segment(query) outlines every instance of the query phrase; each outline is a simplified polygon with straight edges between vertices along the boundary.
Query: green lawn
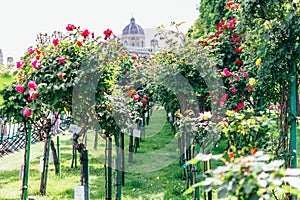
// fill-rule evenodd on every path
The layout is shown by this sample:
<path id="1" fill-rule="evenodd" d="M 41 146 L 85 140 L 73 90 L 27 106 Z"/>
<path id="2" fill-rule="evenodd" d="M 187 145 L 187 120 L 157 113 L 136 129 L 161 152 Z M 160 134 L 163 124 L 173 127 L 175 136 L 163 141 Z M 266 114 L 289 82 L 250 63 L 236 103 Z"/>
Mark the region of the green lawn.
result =
<path id="1" fill-rule="evenodd" d="M 137 167 L 140 169 L 132 173 L 126 173 L 125 180 L 125 187 L 122 188 L 122 199 L 128 200 L 141 199 L 171 199 L 175 200 L 188 199 L 182 195 L 185 189 L 185 183 L 182 179 L 183 175 L 183 170 L 179 165 L 178 159 L 173 158 L 174 162 L 165 167 L 155 164 L 165 160 L 165 156 L 169 156 L 168 151 L 156 151 L 168 145 L 167 144 L 175 137 L 171 133 L 169 124 L 166 123 L 164 110 L 154 110 L 149 126 L 146 129 L 146 138 L 142 140 L 140 148 L 138 150 L 138 154 L 134 155 L 134 163 L 127 166 L 132 168 Z M 74 186 L 80 185 L 80 180 L 79 176 L 80 172 L 80 168 L 70 168 L 71 160 L 72 144 L 70 140 L 71 134 L 67 133 L 60 136 L 61 140 L 62 175 L 61 179 L 55 176 L 53 163 L 51 163 L 48 177 L 47 196 L 45 197 L 38 196 L 40 179 L 39 164 L 39 159 L 42 155 L 43 144 L 41 143 L 32 146 L 31 151 L 29 189 L 29 196 L 37 196 L 37 200 L 53 200 L 74 199 Z M 23 162 L 23 150 L 14 154 L 0 158 L 0 200 L 6 200 L 19 199 L 21 194 L 21 189 L 22 181 L 18 179 L 20 166 Z M 101 138 L 98 144 L 98 150 L 93 150 L 93 143 L 95 134 L 92 132 L 88 135 L 90 178 L 90 199 L 105 199 L 104 184 L 104 172 L 103 168 L 105 141 Z M 152 152 L 146 155 L 145 152 Z M 157 171 L 152 171 L 155 167 Z"/>
<path id="2" fill-rule="evenodd" d="M 175 156 L 178 152 L 169 146 L 174 137 L 171 133 L 169 124 L 165 120 L 166 113 L 162 110 L 155 110 L 151 119 L 150 125 L 146 127 L 146 138 L 142 140 L 138 153 L 134 155 L 132 164 L 127 164 L 127 169 L 135 172 L 125 174 L 125 187 L 122 188 L 122 199 L 129 200 L 153 199 L 162 200 L 178 200 L 191 199 L 191 196 L 185 197 L 182 194 L 185 189 L 185 182 L 183 179 L 183 171 L 179 164 L 178 160 Z M 60 136 L 61 140 L 62 178 L 55 177 L 53 163 L 50 164 L 47 191 L 47 197 L 38 196 L 40 178 L 39 165 L 39 159 L 42 155 L 43 144 L 41 143 L 32 146 L 31 151 L 30 177 L 29 180 L 29 196 L 37 196 L 36 200 L 55 200 L 74 199 L 74 186 L 79 185 L 79 168 L 70 168 L 71 162 L 71 152 L 72 144 L 70 140 L 71 134 L 67 133 Z M 23 164 L 23 150 L 14 154 L 0 158 L 0 200 L 11 200 L 20 199 L 22 181 L 18 179 L 20 166 Z M 103 168 L 105 143 L 102 137 L 99 142 L 97 150 L 93 150 L 94 133 L 90 132 L 88 136 L 90 169 L 90 194 L 92 200 L 101 200 L 105 198 L 104 187 L 104 172 Z M 300 162 L 300 126 L 298 126 L 298 147 L 298 165 Z M 221 143 L 218 149 L 213 149 L 214 153 L 223 153 L 219 151 L 222 145 Z M 219 163 L 212 163 L 213 167 Z M 128 136 L 127 139 L 126 144 L 128 144 Z"/>

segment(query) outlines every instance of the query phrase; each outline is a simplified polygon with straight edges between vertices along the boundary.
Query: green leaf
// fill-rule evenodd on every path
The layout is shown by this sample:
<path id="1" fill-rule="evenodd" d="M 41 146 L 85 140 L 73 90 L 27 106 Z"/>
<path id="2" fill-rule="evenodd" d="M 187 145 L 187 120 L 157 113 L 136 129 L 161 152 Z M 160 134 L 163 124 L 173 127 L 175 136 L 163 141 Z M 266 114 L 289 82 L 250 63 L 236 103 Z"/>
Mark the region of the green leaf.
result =
<path id="1" fill-rule="evenodd" d="M 226 187 L 222 187 L 224 188 L 219 189 L 218 194 L 218 199 L 221 199 L 226 197 L 228 193 L 228 191 Z"/>
<path id="2" fill-rule="evenodd" d="M 194 190 L 194 188 L 192 187 L 190 187 L 182 194 L 187 195 L 193 192 Z"/>
<path id="3" fill-rule="evenodd" d="M 191 159 L 191 160 L 187 162 L 187 165 L 193 165 L 199 162 L 198 161 L 196 158 L 195 158 Z"/>

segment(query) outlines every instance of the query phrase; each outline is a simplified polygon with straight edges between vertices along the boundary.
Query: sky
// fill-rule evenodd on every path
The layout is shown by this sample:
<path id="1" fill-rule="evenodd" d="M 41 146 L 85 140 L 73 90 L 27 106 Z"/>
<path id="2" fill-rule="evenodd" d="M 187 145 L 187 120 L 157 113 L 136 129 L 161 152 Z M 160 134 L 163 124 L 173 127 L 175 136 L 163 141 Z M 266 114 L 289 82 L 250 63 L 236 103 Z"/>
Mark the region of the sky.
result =
<path id="1" fill-rule="evenodd" d="M 121 34 L 122 29 L 129 24 L 132 15 L 138 24 L 144 28 L 154 28 L 163 24 L 167 27 L 173 21 L 177 23 L 186 22 L 181 28 L 181 32 L 185 32 L 191 27 L 198 16 L 197 6 L 200 0 L 115 0 L 60 0 L 53 0 L 49 1 L 41 0 L 0 0 L 0 47 L 4 55 L 4 64 L 6 64 L 6 58 L 12 56 L 15 62 L 19 60 L 28 47 L 32 46 L 36 43 L 35 40 L 38 33 L 47 33 L 51 34 L 54 31 L 65 31 L 66 24 L 72 24 L 79 26 L 83 29 L 87 29 L 99 36 L 108 28 L 112 30 L 117 35 Z"/>

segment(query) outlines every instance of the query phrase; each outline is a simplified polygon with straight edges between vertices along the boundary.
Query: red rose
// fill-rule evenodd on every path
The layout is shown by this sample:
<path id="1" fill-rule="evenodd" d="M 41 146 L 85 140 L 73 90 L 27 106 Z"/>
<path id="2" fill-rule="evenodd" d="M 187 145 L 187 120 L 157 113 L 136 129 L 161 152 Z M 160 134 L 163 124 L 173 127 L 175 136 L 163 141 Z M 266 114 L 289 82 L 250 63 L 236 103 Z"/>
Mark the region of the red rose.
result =
<path id="1" fill-rule="evenodd" d="M 17 64 L 17 68 L 22 68 L 23 64 L 24 66 L 24 61 L 18 61 Z"/>
<path id="2" fill-rule="evenodd" d="M 66 28 L 67 31 L 73 31 L 75 28 L 76 27 L 72 24 L 68 24 Z"/>
<path id="3" fill-rule="evenodd" d="M 82 42 L 81 41 L 77 41 L 77 45 L 80 46 L 82 46 Z"/>
<path id="4" fill-rule="evenodd" d="M 248 92 L 253 92 L 253 90 L 251 86 L 249 84 L 247 87 Z"/>
<path id="5" fill-rule="evenodd" d="M 239 110 L 243 109 L 244 105 L 243 103 L 239 103 L 238 105 L 237 103 L 237 109 Z"/>
<path id="6" fill-rule="evenodd" d="M 36 100 L 37 98 L 37 93 L 33 93 L 31 96 L 32 99 Z"/>
<path id="7" fill-rule="evenodd" d="M 240 60 L 236 60 L 234 61 L 236 65 L 241 65 L 242 63 L 242 61 Z"/>
<path id="8" fill-rule="evenodd" d="M 59 79 L 62 79 L 63 78 L 63 74 L 61 73 L 60 73 L 57 75 Z"/>
<path id="9" fill-rule="evenodd" d="M 280 104 L 276 104 L 277 108 L 280 109 L 281 109 L 281 105 Z"/>
<path id="10" fill-rule="evenodd" d="M 135 94 L 137 95 L 134 95 L 133 100 L 135 100 L 135 101 L 139 100 L 139 95 Z"/>
<path id="11" fill-rule="evenodd" d="M 132 58 L 133 60 L 137 60 L 138 56 L 137 58 L 137 55 L 133 55 Z"/>
<path id="12" fill-rule="evenodd" d="M 238 53 L 242 52 L 242 48 L 237 48 L 235 49 L 236 53 Z"/>
<path id="13" fill-rule="evenodd" d="M 105 39 L 106 40 L 110 38 L 113 33 L 112 30 L 108 29 L 103 32 L 103 33 L 105 36 L 104 40 Z"/>
<path id="14" fill-rule="evenodd" d="M 57 38 L 55 39 L 54 39 L 52 43 L 53 43 L 54 47 L 55 45 L 56 47 L 59 42 L 59 39 Z"/>
<path id="15" fill-rule="evenodd" d="M 81 33 L 81 37 L 82 36 L 85 38 L 89 36 L 90 32 L 86 29 Z"/>

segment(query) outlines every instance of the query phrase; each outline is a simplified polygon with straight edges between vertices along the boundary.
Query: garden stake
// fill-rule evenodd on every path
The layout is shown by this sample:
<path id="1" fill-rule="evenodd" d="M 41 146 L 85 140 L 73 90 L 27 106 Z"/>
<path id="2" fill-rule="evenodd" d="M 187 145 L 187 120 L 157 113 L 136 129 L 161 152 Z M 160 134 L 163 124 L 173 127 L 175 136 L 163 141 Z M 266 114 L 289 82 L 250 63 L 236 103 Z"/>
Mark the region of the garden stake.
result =
<path id="1" fill-rule="evenodd" d="M 297 127 L 296 120 L 297 113 L 296 108 L 297 88 L 297 75 L 296 65 L 294 61 L 292 65 L 293 72 L 292 73 L 290 87 L 290 109 L 291 117 L 290 140 L 290 150 L 293 157 L 292 156 L 291 164 L 292 168 L 297 168 L 297 148 L 296 150 L 297 144 Z"/>
<path id="2" fill-rule="evenodd" d="M 29 170 L 30 154 L 31 136 L 31 126 L 32 125 L 28 124 L 28 128 L 27 130 L 26 122 L 24 122 L 24 128 L 26 139 L 25 154 L 24 159 L 25 163 L 24 172 L 22 192 L 22 196 L 21 199 L 23 200 L 27 200 L 28 194 L 28 184 Z"/>
<path id="3" fill-rule="evenodd" d="M 121 168 L 120 151 L 120 141 L 119 134 L 121 133 L 116 132 L 115 135 L 116 154 L 116 163 L 115 167 L 116 173 L 116 195 L 115 199 L 117 200 L 121 200 L 121 181 L 122 183 L 121 178 L 122 178 L 121 175 Z"/>
<path id="4" fill-rule="evenodd" d="M 58 165 L 58 176 L 61 177 L 61 165 L 60 150 L 60 139 L 58 134 L 57 137 L 57 158 L 58 162 L 57 167 Z"/>
<path id="5" fill-rule="evenodd" d="M 83 169 L 84 177 L 84 188 L 85 200 L 89 200 L 90 196 L 89 183 L 89 163 L 88 154 L 88 150 L 84 150 L 84 152 L 82 154 Z"/>
<path id="6" fill-rule="evenodd" d="M 108 137 L 107 155 L 108 159 L 107 157 L 108 164 L 107 177 L 107 195 L 106 200 L 111 200 L 112 198 L 112 141 L 111 137 Z"/>
<path id="7" fill-rule="evenodd" d="M 120 144 L 121 156 L 120 160 L 121 158 L 121 178 L 122 186 L 125 186 L 125 155 L 124 148 L 125 146 L 124 133 L 122 130 L 120 133 Z"/>

